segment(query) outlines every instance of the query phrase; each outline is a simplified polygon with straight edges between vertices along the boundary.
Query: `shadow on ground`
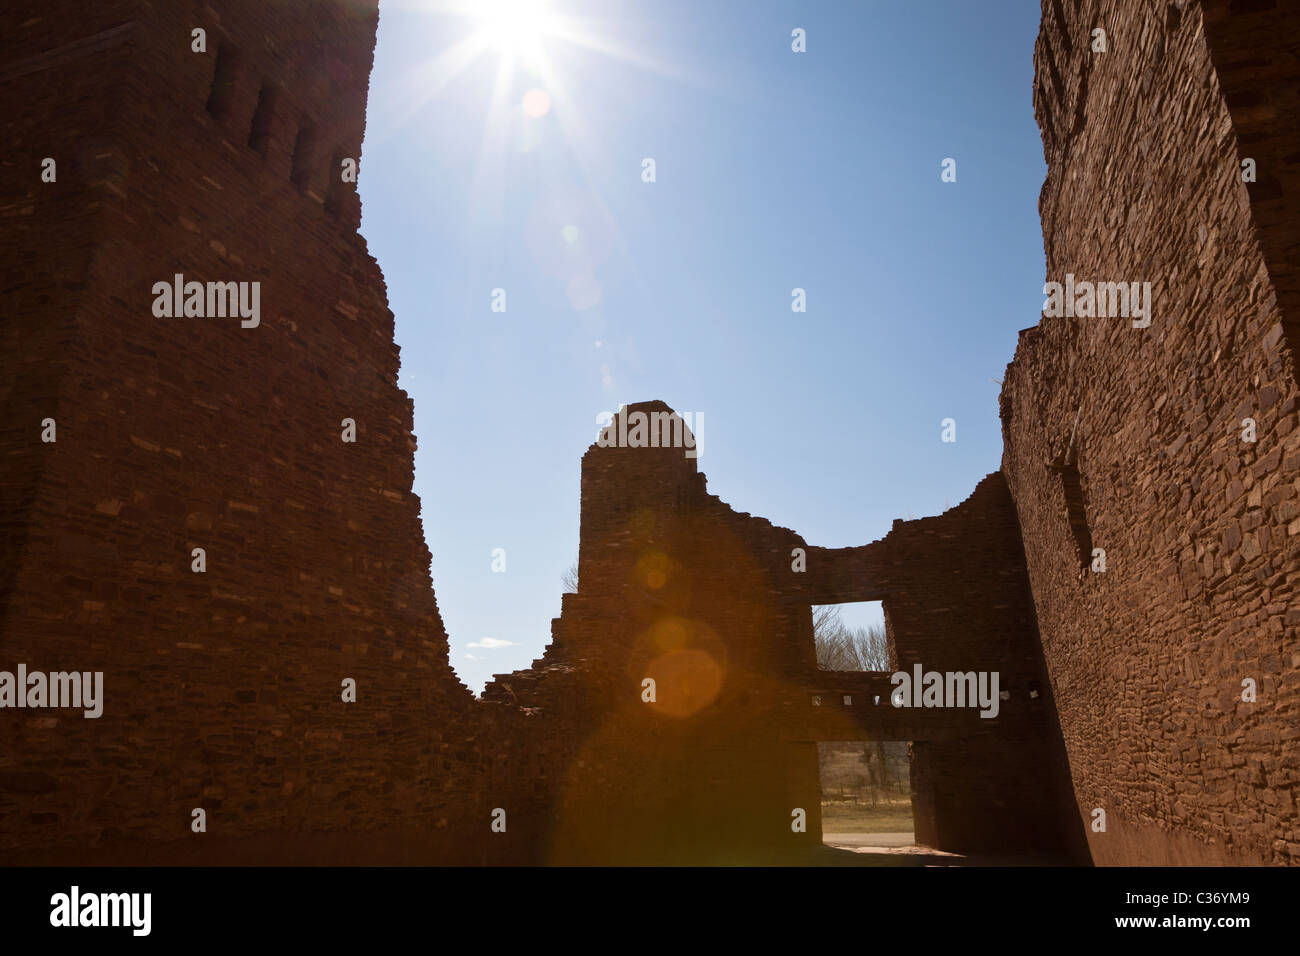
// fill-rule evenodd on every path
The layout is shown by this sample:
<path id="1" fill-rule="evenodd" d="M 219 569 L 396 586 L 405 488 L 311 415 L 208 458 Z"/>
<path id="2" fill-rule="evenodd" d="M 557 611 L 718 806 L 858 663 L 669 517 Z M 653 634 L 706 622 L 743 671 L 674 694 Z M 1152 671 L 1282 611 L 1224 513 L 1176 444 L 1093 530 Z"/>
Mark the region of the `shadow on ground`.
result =
<path id="1" fill-rule="evenodd" d="M 901 845 L 874 845 L 853 841 L 843 843 L 829 842 L 814 850 L 809 859 L 809 865 L 830 866 L 880 866 L 889 867 L 912 866 L 964 866 L 972 863 L 967 857 L 913 844 Z"/>

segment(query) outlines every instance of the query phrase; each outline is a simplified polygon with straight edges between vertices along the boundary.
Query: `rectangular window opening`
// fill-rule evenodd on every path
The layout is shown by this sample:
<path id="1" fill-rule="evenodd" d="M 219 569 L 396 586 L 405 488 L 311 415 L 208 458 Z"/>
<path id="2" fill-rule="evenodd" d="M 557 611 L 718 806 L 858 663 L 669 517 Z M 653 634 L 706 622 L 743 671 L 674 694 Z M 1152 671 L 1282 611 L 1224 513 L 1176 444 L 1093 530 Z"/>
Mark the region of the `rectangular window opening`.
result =
<path id="1" fill-rule="evenodd" d="M 238 70 L 238 55 L 233 48 L 222 46 L 217 52 L 213 79 L 209 97 L 206 106 L 207 112 L 216 119 L 223 120 L 229 115 L 236 87 L 236 78 Z"/>
<path id="2" fill-rule="evenodd" d="M 832 605 L 816 605 L 812 607 L 813 633 L 818 669 L 831 671 L 890 671 L 890 649 L 886 631 L 882 601 L 871 601 Z"/>
<path id="3" fill-rule="evenodd" d="M 248 145 L 265 157 L 269 146 L 276 102 L 278 98 L 277 90 L 270 84 L 264 84 L 259 92 L 257 105 L 251 123 Z"/>
<path id="4" fill-rule="evenodd" d="M 336 150 L 333 154 L 330 162 L 328 182 L 324 207 L 326 212 L 331 215 L 337 215 L 342 211 L 343 189 L 343 164 L 345 157 L 341 150 Z"/>
<path id="5" fill-rule="evenodd" d="M 316 134 L 316 128 L 310 121 L 304 120 L 299 128 L 293 151 L 291 179 L 300 190 L 305 190 L 310 183 L 310 174 L 315 152 Z"/>
<path id="6" fill-rule="evenodd" d="M 1079 560 L 1083 567 L 1089 567 L 1092 561 L 1093 542 L 1087 518 L 1081 475 L 1076 461 L 1072 460 L 1066 462 L 1061 468 L 1060 473 L 1071 533 L 1075 542 Z"/>

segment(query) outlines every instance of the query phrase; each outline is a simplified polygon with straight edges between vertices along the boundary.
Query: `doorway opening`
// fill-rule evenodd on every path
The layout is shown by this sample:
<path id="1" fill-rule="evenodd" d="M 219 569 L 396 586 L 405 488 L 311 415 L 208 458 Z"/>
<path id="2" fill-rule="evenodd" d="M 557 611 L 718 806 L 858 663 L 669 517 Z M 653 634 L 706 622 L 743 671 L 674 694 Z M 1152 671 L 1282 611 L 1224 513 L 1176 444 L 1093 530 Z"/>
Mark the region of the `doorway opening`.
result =
<path id="1" fill-rule="evenodd" d="M 827 845 L 850 847 L 903 847 L 915 844 L 915 829 L 911 793 L 909 741 L 851 740 L 818 743 L 821 798 L 822 842 Z"/>

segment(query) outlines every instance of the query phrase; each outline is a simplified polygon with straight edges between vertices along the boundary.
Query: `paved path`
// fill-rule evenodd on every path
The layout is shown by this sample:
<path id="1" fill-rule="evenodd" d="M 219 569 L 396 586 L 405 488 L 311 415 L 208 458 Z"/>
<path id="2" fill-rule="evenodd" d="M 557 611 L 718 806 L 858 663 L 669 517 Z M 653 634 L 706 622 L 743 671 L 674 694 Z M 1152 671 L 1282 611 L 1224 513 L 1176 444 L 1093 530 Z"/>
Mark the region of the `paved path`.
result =
<path id="1" fill-rule="evenodd" d="M 913 845 L 915 840 L 914 832 L 861 833 L 823 833 L 823 844 L 848 848 L 869 847 L 901 847 Z"/>

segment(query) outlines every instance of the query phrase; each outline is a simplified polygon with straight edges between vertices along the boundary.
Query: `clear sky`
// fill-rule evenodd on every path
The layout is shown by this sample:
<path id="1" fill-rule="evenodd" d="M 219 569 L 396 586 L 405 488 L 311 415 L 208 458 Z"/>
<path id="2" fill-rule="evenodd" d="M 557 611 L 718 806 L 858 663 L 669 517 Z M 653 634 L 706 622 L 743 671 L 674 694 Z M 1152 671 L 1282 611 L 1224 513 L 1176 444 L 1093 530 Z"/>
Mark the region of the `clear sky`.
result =
<path id="1" fill-rule="evenodd" d="M 386 276 L 402 358 L 400 384 L 415 400 L 416 486 L 453 665 L 472 690 L 541 656 L 560 608 L 561 576 L 577 556 L 580 457 L 597 436 L 596 415 L 631 402 L 661 398 L 680 412 L 702 413 L 700 468 L 722 500 L 831 548 L 863 544 L 886 535 L 893 519 L 936 514 L 962 501 L 1001 462 L 998 386 L 1020 331 L 1039 320 L 1045 267 L 1036 202 L 1046 171 L 1032 108 L 1032 53 L 1041 10 L 1037 0 L 788 0 L 565 0 L 456 4 L 442 0 L 383 0 L 359 181 L 365 235 Z M 956 419 L 956 443 L 941 442 L 941 420 Z M 943 159 L 956 159 L 957 182 L 941 182 Z M 806 290 L 806 313 L 791 311 L 794 288 Z M 492 572 L 494 548 L 505 548 L 506 572 Z M 806 31 L 806 53 L 791 51 L 795 28 Z M 505 312 L 492 311 L 494 289 L 505 289 Z M 655 162 L 655 182 L 642 181 L 645 158 Z"/>

